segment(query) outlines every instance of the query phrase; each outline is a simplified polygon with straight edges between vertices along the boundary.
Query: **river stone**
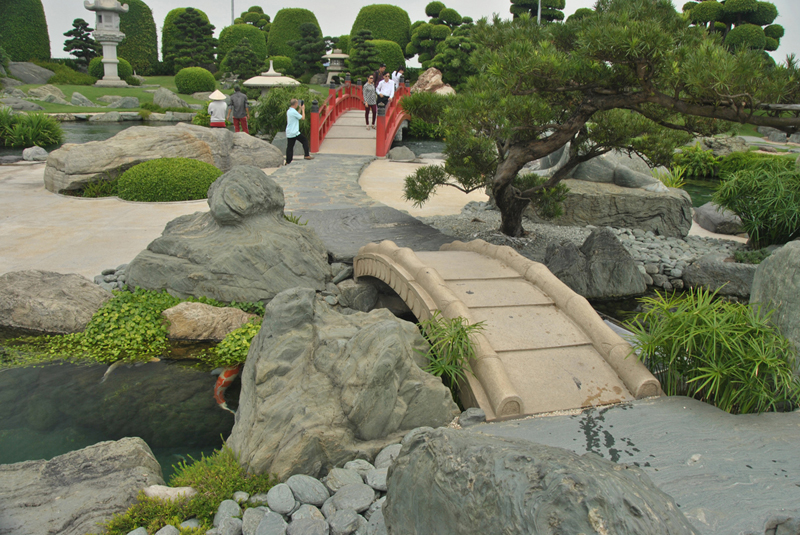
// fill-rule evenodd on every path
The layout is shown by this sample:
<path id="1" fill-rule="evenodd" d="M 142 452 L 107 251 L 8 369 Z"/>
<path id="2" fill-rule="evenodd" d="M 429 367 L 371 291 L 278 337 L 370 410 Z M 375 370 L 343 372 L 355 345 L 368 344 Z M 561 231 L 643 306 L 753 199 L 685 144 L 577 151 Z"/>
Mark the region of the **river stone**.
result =
<path id="1" fill-rule="evenodd" d="M 45 170 L 45 187 L 52 192 L 79 189 L 88 183 L 115 178 L 130 167 L 142 162 L 159 158 L 188 158 L 195 159 L 214 165 L 223 171 L 228 171 L 235 165 L 250 165 L 260 168 L 281 166 L 284 156 L 268 143 L 242 132 L 235 133 L 225 129 L 214 129 L 182 123 L 174 126 L 155 128 L 144 126 L 135 126 L 126 129 L 106 140 L 79 144 L 67 144 L 52 152 Z M 120 112 L 108 112 L 118 116 Z"/>
<path id="2" fill-rule="evenodd" d="M 371 517 L 371 516 L 381 509 L 383 504 L 385 501 L 386 497 L 384 496 L 372 503 L 365 513 L 364 512 L 364 516 L 368 521 Z"/>
<path id="3" fill-rule="evenodd" d="M 66 96 L 59 88 L 55 86 L 50 84 L 46 84 L 39 87 L 33 88 L 28 90 L 28 95 L 30 98 L 45 99 L 48 95 L 52 95 L 56 97 L 61 101 L 65 101 Z"/>
<path id="4" fill-rule="evenodd" d="M 0 102 L 4 107 L 9 107 L 13 110 L 18 111 L 41 111 L 45 109 L 38 104 L 17 98 L 13 97 L 7 97 L 5 98 L 0 98 Z"/>
<path id="5" fill-rule="evenodd" d="M 83 331 L 92 316 L 112 295 L 82 276 L 75 274 L 65 274 L 36 270 L 9 272 L 0 276 L 0 325 L 53 333 L 70 333 Z"/>
<path id="6" fill-rule="evenodd" d="M 174 501 L 192 497 L 197 494 L 197 491 L 191 487 L 170 487 L 162 485 L 153 485 L 144 489 L 143 490 L 144 495 L 150 498 L 157 498 L 166 501 Z"/>
<path id="7" fill-rule="evenodd" d="M 91 122 L 121 122 L 122 118 L 119 112 L 111 111 L 112 112 L 100 113 L 96 114 L 90 117 L 89 120 Z M 71 145 L 67 145 L 66 147 L 62 146 L 59 150 L 63 150 Z M 45 179 L 45 183 L 47 186 L 47 169 L 46 172 Z M 104 142 L 91 142 L 94 143 L 106 143 Z M 83 146 L 81 145 L 74 145 L 77 146 Z"/>
<path id="8" fill-rule="evenodd" d="M 366 460 L 361 459 L 357 459 L 344 464 L 344 469 L 349 470 L 355 471 L 361 475 L 363 479 L 366 475 L 366 473 L 376 468 Z"/>
<path id="9" fill-rule="evenodd" d="M 87 107 L 94 107 L 95 105 L 93 102 L 79 92 L 73 92 L 71 99 L 71 104 L 76 106 Z"/>
<path id="10" fill-rule="evenodd" d="M 364 482 L 362 475 L 358 471 L 342 468 L 333 468 L 328 474 L 325 479 L 325 485 L 331 493 L 335 493 L 344 486 Z"/>
<path id="11" fill-rule="evenodd" d="M 738 263 L 728 260 L 724 254 L 707 255 L 688 265 L 683 271 L 683 281 L 690 288 L 702 287 L 708 290 L 717 291 L 720 295 L 733 296 L 745 298 L 749 298 L 757 266 L 755 265 Z"/>
<path id="12" fill-rule="evenodd" d="M 225 518 L 234 517 L 240 517 L 242 514 L 242 510 L 240 506 L 236 501 L 229 499 L 221 501 L 213 520 L 213 526 L 218 527 Z"/>
<path id="13" fill-rule="evenodd" d="M 369 519 L 366 531 L 366 535 L 388 535 L 388 533 L 382 508 L 374 513 Z"/>
<path id="14" fill-rule="evenodd" d="M 237 308 L 229 307 L 216 307 L 202 303 L 190 302 L 183 302 L 162 312 L 162 316 L 169 322 L 168 338 L 178 340 L 207 340 L 220 341 L 232 331 L 241 327 L 248 322 L 259 316 L 247 313 Z"/>
<path id="15" fill-rule="evenodd" d="M 249 493 L 242 491 L 237 491 L 233 493 L 232 498 L 235 501 L 240 504 L 246 503 L 250 497 Z"/>
<path id="16" fill-rule="evenodd" d="M 281 514 L 290 514 L 295 508 L 296 499 L 290 487 L 286 483 L 281 483 L 271 488 L 267 494 L 267 499 L 268 505 L 271 510 Z"/>
<path id="17" fill-rule="evenodd" d="M 129 97 L 124 97 L 119 100 L 115 102 L 114 107 L 122 109 L 136 109 L 140 107 L 140 100 L 136 97 Z"/>
<path id="18" fill-rule="evenodd" d="M 260 522 L 256 530 L 255 535 L 285 535 L 287 526 L 287 524 L 282 515 L 270 510 Z"/>
<path id="19" fill-rule="evenodd" d="M 43 84 L 47 84 L 48 80 L 56 73 L 50 70 L 29 62 L 9 62 L 8 72 L 23 83 L 36 85 Z"/>
<path id="20" fill-rule="evenodd" d="M 369 486 L 363 483 L 354 483 L 343 487 L 336 492 L 333 497 L 333 506 L 337 512 L 344 510 L 350 509 L 360 513 L 367 510 L 375 500 L 377 496 L 376 492 Z"/>
<path id="21" fill-rule="evenodd" d="M 502 519 L 503 530 L 509 533 L 612 533 L 616 535 L 637 535 L 694 534 L 698 533 L 679 510 L 673 499 L 658 489 L 641 469 L 630 466 L 614 464 L 593 454 L 580 456 L 566 450 L 520 440 L 498 438 L 452 429 L 442 428 L 417 434 L 407 443 L 389 473 L 387 498 L 381 510 L 392 535 L 455 533 L 462 535 L 497 533 L 497 520 Z"/>
<path id="22" fill-rule="evenodd" d="M 733 212 L 711 202 L 709 202 L 695 209 L 693 219 L 703 228 L 711 232 L 720 234 L 735 235 L 743 232 L 742 222 L 738 215 Z"/>
<path id="23" fill-rule="evenodd" d="M 46 161 L 48 156 L 48 152 L 41 147 L 35 146 L 24 149 L 22 154 L 23 160 L 28 161 Z"/>
<path id="24" fill-rule="evenodd" d="M 129 264 L 127 285 L 154 290 L 168 289 L 172 294 L 182 296 L 207 296 L 224 302 L 267 301 L 286 288 L 301 287 L 322 291 L 330 277 L 326 248 L 312 228 L 291 223 L 283 218 L 284 196 L 279 185 L 258 168 L 241 166 L 233 169 L 216 180 L 208 190 L 210 211 L 182 216 L 168 223 L 161 237 L 156 239 Z"/>
<path id="25" fill-rule="evenodd" d="M 232 517 L 225 517 L 221 522 L 217 529 L 219 535 L 243 535 L 243 522 L 241 519 Z M 179 533 L 174 534 L 179 535 Z"/>
<path id="26" fill-rule="evenodd" d="M 389 445 L 379 452 L 375 459 L 375 468 L 387 468 L 391 466 L 401 451 L 402 445 L 398 443 Z"/>
<path id="27" fill-rule="evenodd" d="M 332 515 L 328 522 L 330 526 L 330 535 L 349 535 L 353 533 L 362 526 L 364 519 L 353 510 L 349 509 L 344 509 L 338 511 Z"/>
<path id="28" fill-rule="evenodd" d="M 113 515 L 123 513 L 136 502 L 138 493 L 144 488 L 154 484 L 164 484 L 160 467 L 149 447 L 142 439 L 130 437 L 114 441 L 101 442 L 86 448 L 55 457 L 48 461 L 40 460 L 0 465 L 0 532 L 11 534 L 38 534 L 83 535 L 96 532 L 98 523 L 109 521 Z"/>
<path id="29" fill-rule="evenodd" d="M 308 518 L 312 518 L 325 519 L 325 517 L 320 510 L 316 507 L 312 505 L 306 504 L 302 504 L 296 511 L 291 514 L 291 518 L 293 522 L 301 519 Z"/>
<path id="30" fill-rule="evenodd" d="M 177 108 L 187 107 L 187 103 L 171 91 L 165 88 L 161 87 L 155 93 L 153 97 L 153 103 L 163 108 L 179 107 Z"/>
<path id="31" fill-rule="evenodd" d="M 127 535 L 148 535 L 148 533 L 147 529 L 143 527 L 140 527 L 128 533 Z"/>
<path id="32" fill-rule="evenodd" d="M 416 156 L 411 150 L 404 146 L 400 146 L 391 149 L 388 153 L 388 158 L 393 161 L 404 162 L 412 162 L 416 160 Z"/>
<path id="33" fill-rule="evenodd" d="M 309 504 L 317 506 L 321 506 L 331 496 L 327 488 L 318 479 L 302 474 L 298 474 L 290 477 L 285 483 L 291 488 L 296 500 L 303 504 Z"/>
<path id="34" fill-rule="evenodd" d="M 796 348 L 800 351 L 800 241 L 794 241 L 788 243 L 760 263 L 757 267 L 752 286 L 750 303 L 762 303 L 770 309 L 776 309 L 771 320 L 780 330 L 783 335 L 793 342 Z"/>
<path id="35" fill-rule="evenodd" d="M 260 523 L 268 512 L 258 508 L 249 508 L 244 511 L 242 522 L 242 531 L 243 535 L 254 535 Z"/>
<path id="36" fill-rule="evenodd" d="M 242 387 L 237 418 L 228 443 L 251 472 L 276 474 L 281 480 L 298 472 L 316 477 L 353 458 L 371 457 L 388 444 L 396 442 L 409 430 L 423 425 L 438 426 L 448 424 L 459 412 L 442 380 L 421 370 L 416 362 L 417 350 L 428 348 L 414 324 L 401 320 L 384 310 L 343 315 L 316 299 L 313 289 L 293 288 L 277 295 L 267 306 L 262 328 L 252 342 L 242 374 Z"/>
<path id="37" fill-rule="evenodd" d="M 369 486 L 378 491 L 385 492 L 387 489 L 386 479 L 387 481 L 387 472 L 388 468 L 377 468 L 367 473 L 366 476 L 365 481 Z"/>
<path id="38" fill-rule="evenodd" d="M 157 531 L 156 531 L 155 535 L 180 535 L 180 530 L 174 526 L 170 525 L 167 525 Z M 220 535 L 223 533 L 220 531 Z"/>
<path id="39" fill-rule="evenodd" d="M 286 535 L 329 535 L 329 525 L 325 519 L 313 518 L 302 518 L 289 524 L 286 531 Z"/>
<path id="40" fill-rule="evenodd" d="M 374 285 L 364 282 L 357 282 L 352 279 L 346 279 L 336 285 L 339 292 L 339 302 L 344 306 L 363 312 L 369 312 L 375 306 L 378 296 L 378 292 Z"/>
<path id="41" fill-rule="evenodd" d="M 691 199 L 685 191 L 672 188 L 665 192 L 650 192 L 640 188 L 625 188 L 612 184 L 595 183 L 571 179 L 562 181 L 570 189 L 563 204 L 563 215 L 554 221 L 544 220 L 537 216 L 531 208 L 526 208 L 525 215 L 535 222 L 582 227 L 589 225 L 604 227 L 640 229 L 669 237 L 685 237 L 691 228 L 692 222 L 692 208 Z"/>

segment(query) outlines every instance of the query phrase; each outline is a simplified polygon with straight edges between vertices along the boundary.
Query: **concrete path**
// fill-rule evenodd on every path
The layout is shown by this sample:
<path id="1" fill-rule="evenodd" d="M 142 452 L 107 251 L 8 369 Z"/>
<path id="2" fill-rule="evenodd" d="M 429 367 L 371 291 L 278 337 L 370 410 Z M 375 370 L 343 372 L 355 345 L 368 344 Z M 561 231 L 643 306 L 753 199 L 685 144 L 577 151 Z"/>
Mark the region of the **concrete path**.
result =
<path id="1" fill-rule="evenodd" d="M 682 511 L 700 532 L 707 535 L 765 535 L 765 522 L 772 516 L 800 518 L 800 457 L 796 454 L 800 439 L 800 412 L 753 415 L 731 415 L 704 403 L 686 397 L 662 397 L 628 403 L 617 406 L 479 425 L 467 429 L 472 432 L 529 440 L 538 443 L 565 448 L 579 454 L 594 453 L 614 462 L 632 464 L 641 467 L 659 488 L 674 498 Z M 798 524 L 794 530 L 778 528 L 778 533 L 797 534 Z"/>
<path id="2" fill-rule="evenodd" d="M 355 155 L 374 156 L 376 152 L 376 129 L 367 130 L 364 111 L 352 110 L 342 114 L 328 133 L 320 147 L 320 154 Z"/>

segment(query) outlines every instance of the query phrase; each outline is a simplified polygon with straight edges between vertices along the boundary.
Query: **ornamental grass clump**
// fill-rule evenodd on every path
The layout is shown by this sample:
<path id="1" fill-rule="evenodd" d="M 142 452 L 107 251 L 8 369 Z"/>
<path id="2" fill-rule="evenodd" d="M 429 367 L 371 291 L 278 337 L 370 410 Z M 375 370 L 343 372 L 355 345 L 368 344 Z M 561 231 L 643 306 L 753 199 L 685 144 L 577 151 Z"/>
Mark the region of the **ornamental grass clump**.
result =
<path id="1" fill-rule="evenodd" d="M 794 409 L 800 404 L 800 379 L 794 372 L 797 366 L 797 357 L 790 342 L 768 321 L 772 312 L 766 312 L 757 305 L 752 306 L 718 299 L 716 293 L 699 288 L 680 295 L 647 297 L 639 300 L 646 311 L 627 323 L 627 327 L 635 334 L 640 358 L 659 380 L 666 395 L 686 395 L 711 404 L 730 413 L 746 413 Z"/>
<path id="2" fill-rule="evenodd" d="M 196 160 L 185 158 L 162 158 L 141 163 L 124 172 L 117 181 L 117 195 L 121 198 L 126 200 L 144 202 L 164 202 L 194 200 L 206 198 L 210 186 L 218 177 L 222 175 L 222 171 L 210 164 Z"/>
<path id="3" fill-rule="evenodd" d="M 36 146 L 45 147 L 62 143 L 64 135 L 59 122 L 44 113 L 39 112 L 27 113 L 15 113 L 8 107 L 0 107 L 0 145 L 18 148 L 24 148 Z"/>
<path id="4" fill-rule="evenodd" d="M 714 202 L 735 213 L 741 218 L 743 230 L 747 233 L 754 248 L 760 248 L 775 244 L 783 244 L 800 237 L 800 171 L 793 169 L 788 170 L 783 162 L 773 160 L 757 168 L 743 170 L 727 175 L 727 179 L 723 181 L 713 197 Z"/>

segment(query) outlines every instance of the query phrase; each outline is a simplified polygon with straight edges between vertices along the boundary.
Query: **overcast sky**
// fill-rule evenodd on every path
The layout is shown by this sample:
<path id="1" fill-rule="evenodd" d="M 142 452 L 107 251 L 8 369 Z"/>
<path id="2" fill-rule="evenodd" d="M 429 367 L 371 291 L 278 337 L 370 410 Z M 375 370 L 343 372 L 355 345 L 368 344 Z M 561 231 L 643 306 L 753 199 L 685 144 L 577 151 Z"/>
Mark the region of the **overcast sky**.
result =
<path id="1" fill-rule="evenodd" d="M 273 17 L 281 7 L 303 7 L 314 12 L 325 36 L 333 36 L 348 34 L 361 6 L 377 3 L 394 3 L 407 11 L 412 22 L 427 19 L 423 10 L 430 0 L 405 0 L 401 2 L 392 2 L 388 0 L 352 0 L 344 1 L 322 0 L 298 0 L 285 4 L 255 0 L 233 0 L 236 17 L 252 5 L 261 5 L 266 13 Z M 52 57 L 68 57 L 63 51 L 64 33 L 71 29 L 74 18 L 84 18 L 94 27 L 94 13 L 86 10 L 83 5 L 83 0 L 43 0 L 51 42 Z M 223 0 L 144 0 L 153 12 L 159 35 L 159 52 L 161 27 L 168 12 L 176 7 L 195 7 L 204 11 L 216 27 L 216 36 L 222 28 L 231 24 L 231 2 Z M 771 55 L 781 63 L 789 53 L 800 55 L 800 33 L 797 29 L 800 18 L 800 3 L 796 0 L 772 0 L 780 14 L 776 22 L 784 26 L 787 31 L 779 49 Z M 489 17 L 496 13 L 505 18 L 509 17 L 510 0 L 445 0 L 446 5 L 455 9 L 463 16 L 470 16 L 475 19 Z M 579 8 L 593 6 L 595 0 L 566 0 L 565 14 L 569 15 Z M 672 0 L 679 8 L 685 0 Z"/>

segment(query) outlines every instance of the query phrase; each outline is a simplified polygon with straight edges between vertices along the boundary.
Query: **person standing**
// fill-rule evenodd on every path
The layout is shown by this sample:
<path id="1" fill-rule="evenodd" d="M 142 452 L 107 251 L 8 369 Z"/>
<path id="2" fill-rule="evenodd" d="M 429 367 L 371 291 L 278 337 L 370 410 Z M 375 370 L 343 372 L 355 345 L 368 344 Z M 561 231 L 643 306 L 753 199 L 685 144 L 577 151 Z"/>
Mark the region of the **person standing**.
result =
<path id="1" fill-rule="evenodd" d="M 377 95 L 374 83 L 374 76 L 370 75 L 367 80 L 367 82 L 362 88 L 365 107 L 366 130 L 370 130 L 370 128 L 375 129 L 375 125 L 377 113 Z M 372 111 L 372 125 L 370 126 L 369 120 L 370 110 Z"/>
<path id="2" fill-rule="evenodd" d="M 234 89 L 234 94 L 230 96 L 231 105 L 228 110 L 227 115 L 229 121 L 233 115 L 233 123 L 235 132 L 243 131 L 249 135 L 248 125 L 249 109 L 249 105 L 247 97 L 244 93 L 242 93 L 239 86 L 235 84 Z"/>
<path id="3" fill-rule="evenodd" d="M 378 84 L 377 89 L 378 98 L 377 99 L 378 104 L 383 103 L 387 108 L 389 101 L 394 97 L 394 83 L 390 80 L 390 75 L 388 72 L 384 74 L 383 80 Z"/>
<path id="4" fill-rule="evenodd" d="M 226 116 L 227 106 L 226 102 L 227 96 L 218 90 L 216 90 L 208 97 L 211 101 L 208 106 L 208 112 L 210 116 L 210 127 L 219 128 L 226 128 Z"/>
<path id="5" fill-rule="evenodd" d="M 379 68 L 373 74 L 374 78 L 374 82 L 376 86 L 383 80 L 386 69 L 386 65 L 385 64 L 381 64 Z"/>
<path id="6" fill-rule="evenodd" d="M 287 165 L 292 162 L 295 143 L 298 139 L 301 143 L 304 150 L 304 158 L 307 160 L 315 159 L 310 155 L 308 139 L 300 132 L 300 120 L 305 120 L 305 107 L 303 102 L 302 105 L 298 99 L 291 99 L 289 108 L 287 111 L 287 121 L 286 134 L 287 142 L 286 163 Z"/>
<path id="7" fill-rule="evenodd" d="M 391 77 L 395 87 L 396 92 L 399 87 L 400 83 L 400 79 L 403 78 L 404 74 L 404 66 L 403 68 L 402 66 L 392 73 Z"/>

